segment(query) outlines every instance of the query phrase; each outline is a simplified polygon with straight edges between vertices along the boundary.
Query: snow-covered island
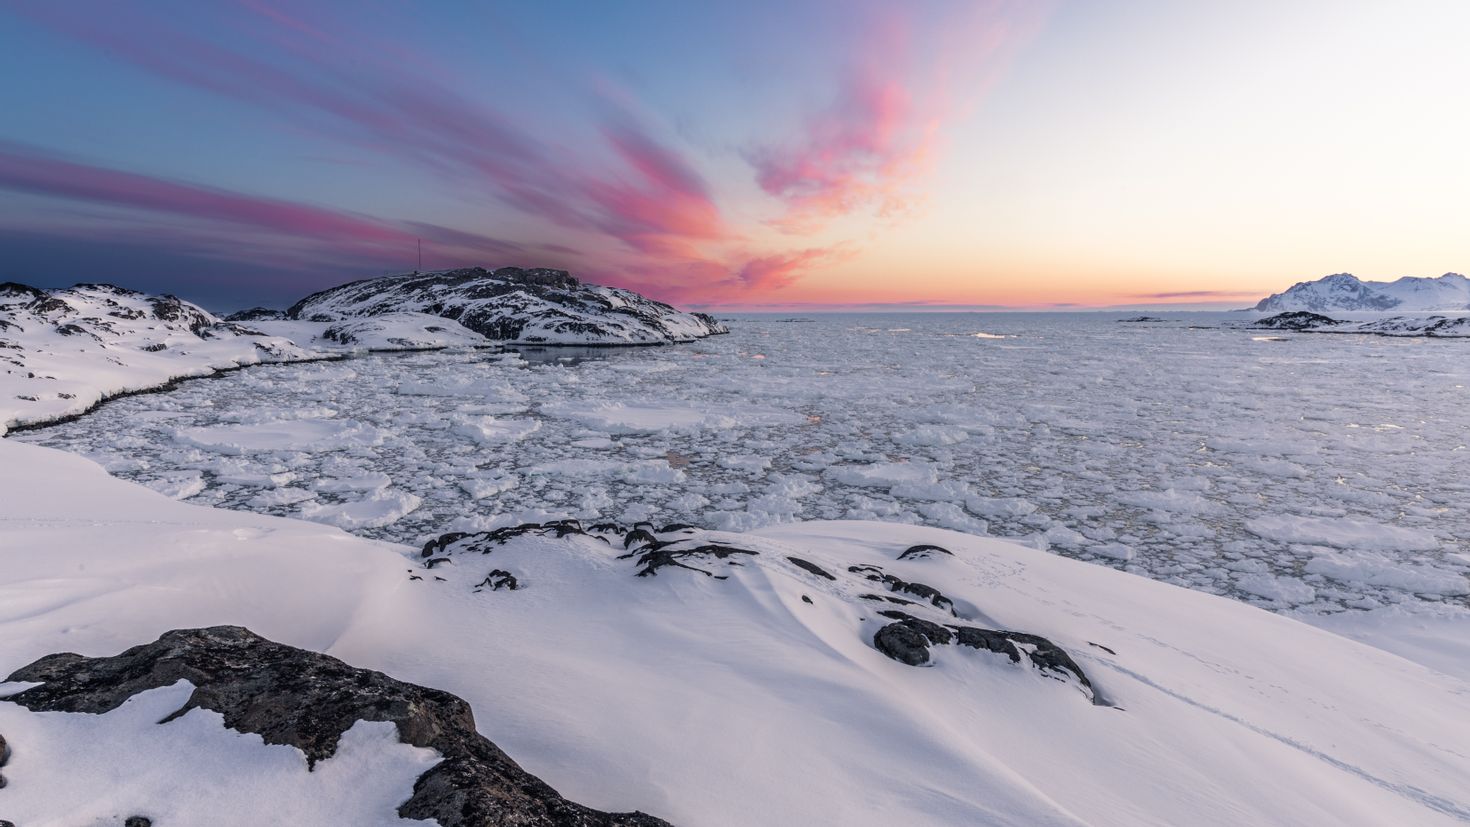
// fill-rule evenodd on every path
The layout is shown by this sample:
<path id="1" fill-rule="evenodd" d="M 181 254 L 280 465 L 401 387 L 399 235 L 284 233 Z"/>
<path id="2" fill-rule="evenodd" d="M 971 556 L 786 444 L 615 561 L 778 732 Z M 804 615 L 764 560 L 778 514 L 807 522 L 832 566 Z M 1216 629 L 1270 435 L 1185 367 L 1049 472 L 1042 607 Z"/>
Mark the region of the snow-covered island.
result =
<path id="1" fill-rule="evenodd" d="M 991 416 L 964 404 L 931 404 L 921 390 L 966 399 L 960 370 L 1027 331 L 931 335 L 906 326 L 848 326 L 840 355 L 865 342 L 936 357 L 940 369 L 838 371 L 780 361 L 775 339 L 717 340 L 644 363 L 607 361 L 588 382 L 575 368 L 507 363 L 479 319 L 483 304 L 442 273 L 377 280 L 400 304 L 350 286 L 303 300 L 284 318 L 222 320 L 183 301 L 96 285 L 49 292 L 7 285 L 0 294 L 0 422 L 17 427 L 82 412 L 101 398 L 237 366 L 359 358 L 240 372 L 206 385 L 288 370 L 348 381 L 354 365 L 398 400 L 376 425 L 359 409 L 379 400 L 346 390 L 217 413 L 209 425 L 170 425 L 171 446 L 155 459 L 123 432 L 103 434 L 137 451 L 130 464 L 208 463 L 169 493 L 116 478 L 86 456 L 0 438 L 0 677 L 0 817 L 20 824 L 522 824 L 529 825 L 966 824 L 1454 824 L 1470 819 L 1466 670 L 1435 669 L 1431 659 L 1360 643 L 1279 612 L 1042 550 L 1084 545 L 1122 565 L 1159 532 L 1176 551 L 1226 513 L 1206 473 L 1126 497 L 1147 530 L 1089 526 L 1090 537 L 1044 518 L 1026 496 L 972 491 L 988 475 L 1043 473 L 1020 462 L 948 479 L 944 457 L 1015 425 L 1039 446 L 1087 444 L 1082 473 L 1116 486 L 1095 464 L 1112 445 L 1067 437 L 1082 428 L 1067 405 L 1027 403 Z M 1328 509 L 1254 519 L 1249 530 L 1316 555 L 1305 567 L 1326 594 L 1330 576 L 1448 604 L 1467 593 L 1460 562 L 1399 564 L 1391 555 L 1440 551 L 1434 531 L 1346 518 Z M 512 489 L 549 514 L 613 507 L 604 486 L 692 487 L 687 458 L 648 434 L 712 444 L 719 481 L 682 499 L 727 528 L 615 517 L 476 524 L 477 514 Z M 711 360 L 724 342 L 734 393 L 776 389 L 787 410 L 752 401 L 612 398 L 595 394 Z M 1247 465 L 1279 491 L 1313 475 L 1310 456 L 1271 457 L 1215 421 L 1210 468 Z M 1228 563 L 1178 554 L 1172 573 L 1234 569 L 1256 593 L 1290 606 L 1318 588 L 1273 573 L 1234 539 Z M 179 502 L 210 485 L 276 504 L 307 489 L 362 496 L 345 504 L 303 502 L 316 522 Z M 455 506 L 466 495 L 461 521 L 412 544 L 355 534 L 435 500 Z M 1141 406 L 1086 374 L 1096 417 L 1122 422 L 1136 469 Z M 509 335 L 648 336 L 627 312 L 598 334 L 571 313 Z M 1107 323 L 1084 347 L 1124 340 L 1096 369 L 1101 377 L 1144 336 L 1190 333 Z M 544 429 L 556 437 L 525 480 L 478 462 L 520 451 Z M 847 518 L 800 517 L 799 499 L 829 487 L 846 494 Z M 441 358 L 429 373 L 381 381 L 368 362 Z M 387 454 L 411 455 L 417 493 L 397 492 L 379 464 Z M 1037 545 L 985 536 L 987 520 L 1035 525 Z M 743 494 L 780 521 L 744 527 L 725 503 Z M 885 387 L 905 420 L 839 421 L 833 408 L 886 410 Z M 837 447 L 795 449 L 777 437 L 827 426 Z M 917 499 L 929 526 L 893 520 L 899 498 Z M 1222 387 L 1200 383 L 1188 407 L 1204 413 Z M 378 453 L 394 426 L 427 436 Z M 830 335 L 814 324 L 783 326 L 817 342 Z M 708 325 L 663 328 L 673 338 L 717 331 Z M 862 441 L 891 430 L 898 441 L 878 452 Z M 588 496 L 575 502 L 550 477 L 568 478 Z M 804 412 L 829 397 L 828 419 Z M 84 428 L 108 408 L 61 427 Z M 166 406 L 146 418 L 178 421 Z M 1180 385 L 1171 366 L 1159 386 Z"/>
<path id="2" fill-rule="evenodd" d="M 292 305 L 282 316 L 287 319 L 328 322 L 412 311 L 448 318 L 492 340 L 531 344 L 636 345 L 684 342 L 729 331 L 707 314 L 682 312 L 629 290 L 585 284 L 561 269 L 503 267 L 492 271 L 477 267 L 382 277 L 350 283 L 313 294 Z M 258 319 L 261 313 L 251 310 L 250 316 Z"/>

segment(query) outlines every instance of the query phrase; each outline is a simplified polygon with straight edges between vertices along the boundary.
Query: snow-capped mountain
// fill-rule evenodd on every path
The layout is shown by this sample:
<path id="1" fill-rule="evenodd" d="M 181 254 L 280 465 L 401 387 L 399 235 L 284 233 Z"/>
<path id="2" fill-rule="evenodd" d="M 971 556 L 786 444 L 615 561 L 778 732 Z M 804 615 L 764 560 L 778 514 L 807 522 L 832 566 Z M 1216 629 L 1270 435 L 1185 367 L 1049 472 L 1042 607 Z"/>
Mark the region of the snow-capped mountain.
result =
<path id="1" fill-rule="evenodd" d="M 322 291 L 300 300 L 286 312 L 287 318 L 327 322 L 408 310 L 450 318 L 490 339 L 519 343 L 605 345 L 653 344 L 689 341 L 728 330 L 707 314 L 683 312 L 629 290 L 584 284 L 563 270 L 505 267 L 492 271 L 477 267 L 365 279 Z"/>
<path id="2" fill-rule="evenodd" d="M 1360 312 L 1397 311 L 1470 311 L 1470 278 L 1454 273 L 1447 273 L 1437 278 L 1403 277 L 1391 282 L 1363 281 L 1350 274 L 1339 273 L 1313 281 L 1297 283 L 1287 290 L 1264 299 L 1255 306 L 1254 310 L 1266 312 L 1303 311 L 1319 312 L 1334 311 Z"/>

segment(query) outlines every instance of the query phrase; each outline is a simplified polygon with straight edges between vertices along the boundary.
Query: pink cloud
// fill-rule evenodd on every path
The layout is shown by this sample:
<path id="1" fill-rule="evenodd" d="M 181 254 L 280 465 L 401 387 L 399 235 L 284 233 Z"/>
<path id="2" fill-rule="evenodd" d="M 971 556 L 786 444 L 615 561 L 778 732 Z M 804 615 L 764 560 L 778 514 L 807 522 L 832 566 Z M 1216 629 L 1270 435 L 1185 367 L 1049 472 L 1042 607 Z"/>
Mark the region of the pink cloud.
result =
<path id="1" fill-rule="evenodd" d="M 209 218 L 281 232 L 373 242 L 402 241 L 407 234 L 377 221 L 348 214 L 280 200 L 242 195 L 218 189 L 179 183 L 153 177 L 70 162 L 0 145 L 0 187 L 31 193 Z"/>
<path id="2" fill-rule="evenodd" d="M 725 240 L 732 236 L 704 181 L 686 160 L 656 141 L 625 115 L 614 113 L 605 117 L 602 130 L 605 139 L 632 173 L 627 177 L 589 176 L 578 182 L 579 191 L 598 208 L 596 223 L 601 230 L 636 251 L 663 257 L 686 257 L 697 254 L 698 243 Z"/>
<path id="3" fill-rule="evenodd" d="M 760 147 L 746 153 L 762 190 L 785 203 L 785 214 L 770 223 L 787 232 L 801 234 L 818 230 L 833 218 L 868 209 L 879 218 L 893 218 L 907 211 L 921 196 L 919 190 L 935 162 L 946 127 L 988 88 L 1014 51 L 1029 35 L 1042 12 L 1036 4 L 1024 8 L 999 1 L 974 4 L 969 17 L 954 22 L 936 44 L 917 41 L 913 22 L 896 14 L 872 26 L 868 38 L 853 50 L 859 57 L 841 76 L 830 104 L 808 115 L 796 139 L 785 144 Z M 964 85 L 964 94 L 954 94 L 957 85 Z"/>
<path id="4" fill-rule="evenodd" d="M 246 233 L 266 233 L 280 245 L 292 240 L 350 256 L 368 258 L 392 250 L 399 261 L 422 237 L 458 263 L 465 257 L 506 256 L 529 252 L 526 246 L 429 223 L 401 223 L 279 199 L 258 196 L 74 162 L 0 142 L 0 189 L 170 216 L 194 224 L 205 221 L 228 226 L 230 235 L 194 230 L 194 238 L 213 237 L 218 244 L 223 237 L 244 238 Z M 167 236 L 171 230 L 164 228 L 161 235 Z"/>
<path id="5" fill-rule="evenodd" d="M 250 2 L 253 27 L 265 26 L 271 37 L 248 51 L 208 41 L 158 20 L 110 27 L 96 19 L 40 4 L 25 8 L 36 20 L 166 78 L 279 113 L 295 124 L 311 124 L 332 137 L 427 169 L 475 198 L 488 196 L 558 227 L 599 234 L 629 250 L 665 260 L 698 255 L 697 245 L 732 237 L 708 188 L 689 161 L 656 140 L 624 113 L 607 108 L 601 113 L 600 134 L 624 168 L 588 168 L 584 162 L 434 78 L 414 70 L 419 61 L 355 46 L 352 38 L 334 38 L 322 33 L 324 29 L 259 2 Z"/>

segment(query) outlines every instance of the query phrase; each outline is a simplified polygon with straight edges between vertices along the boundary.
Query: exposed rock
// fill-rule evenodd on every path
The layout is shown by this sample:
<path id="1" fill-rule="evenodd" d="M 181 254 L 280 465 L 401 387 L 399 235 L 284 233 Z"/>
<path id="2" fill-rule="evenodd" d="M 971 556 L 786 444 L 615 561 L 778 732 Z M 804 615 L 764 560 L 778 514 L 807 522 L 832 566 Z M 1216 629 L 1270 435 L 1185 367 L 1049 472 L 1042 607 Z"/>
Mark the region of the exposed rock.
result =
<path id="1" fill-rule="evenodd" d="M 628 290 L 583 284 L 563 270 L 506 268 L 492 271 L 480 267 L 383 277 L 354 282 L 309 295 L 286 311 L 287 318 L 331 322 L 351 318 L 409 311 L 446 317 L 490 339 L 525 343 L 603 345 L 654 344 L 689 341 L 728 330 L 707 315 L 686 313 Z"/>
<path id="2" fill-rule="evenodd" d="M 880 595 L 868 593 L 858 595 L 860 599 L 868 600 L 876 602 L 886 602 L 901 605 L 918 605 L 913 601 L 889 595 Z"/>
<path id="3" fill-rule="evenodd" d="M 874 647 L 892 659 L 911 666 L 923 665 L 930 660 L 929 647 L 935 644 L 947 644 L 953 641 L 954 635 L 943 626 L 896 612 L 882 612 L 884 616 L 892 617 L 896 614 L 904 619 L 885 625 L 874 635 Z"/>
<path id="4" fill-rule="evenodd" d="M 420 553 L 421 557 L 428 558 L 441 553 L 462 553 L 467 552 L 487 554 L 512 539 L 529 533 L 546 534 L 551 533 L 558 537 L 563 537 L 573 533 L 583 533 L 575 520 L 550 524 L 528 523 L 504 527 L 485 532 L 451 532 L 426 542 Z"/>
<path id="5" fill-rule="evenodd" d="M 499 569 L 493 569 L 477 586 L 475 591 L 480 591 L 486 588 L 497 591 L 503 588 L 510 590 L 516 590 L 520 588 L 518 580 L 512 573 Z"/>
<path id="6" fill-rule="evenodd" d="M 1097 702 L 1097 696 L 1089 679 L 1069 654 L 1044 637 L 1026 633 L 985 629 L 977 627 L 956 625 L 944 626 L 895 610 L 885 610 L 878 614 L 895 621 L 879 629 L 874 638 L 874 646 L 890 658 L 909 665 L 923 665 L 930 660 L 929 648 L 934 645 L 955 644 L 1006 655 L 1012 663 L 1020 663 L 1023 657 L 1044 675 L 1066 682 L 1076 683 L 1089 698 Z"/>
<path id="7" fill-rule="evenodd" d="M 286 319 L 285 311 L 256 306 L 230 314 L 225 317 L 225 321 L 236 322 L 261 321 L 274 321 Z"/>
<path id="8" fill-rule="evenodd" d="M 89 658 L 73 654 L 51 655 L 17 671 L 8 680 L 43 682 L 5 700 L 35 711 L 106 713 L 140 692 L 186 680 L 196 687 L 186 704 L 163 723 L 198 707 L 220 713 L 229 728 L 260 735 L 266 743 L 292 745 L 305 753 L 309 766 L 334 755 L 340 735 L 360 720 L 392 722 L 402 743 L 436 750 L 444 759 L 416 779 L 413 795 L 396 810 L 403 819 L 435 819 L 442 827 L 627 825 L 637 827 L 667 824 L 643 813 L 603 813 L 566 800 L 545 783 L 527 773 L 493 743 L 477 732 L 469 704 L 452 694 L 398 681 L 381 673 L 353 667 L 335 658 L 271 642 L 237 626 L 169 631 L 153 643 L 135 647 L 113 657 Z"/>
<path id="9" fill-rule="evenodd" d="M 55 328 L 56 332 L 65 336 L 86 336 L 98 342 L 102 341 L 101 337 L 75 323 L 62 324 Z"/>
<path id="10" fill-rule="evenodd" d="M 1343 324 L 1343 322 L 1317 313 L 1302 311 L 1291 311 L 1281 313 L 1261 319 L 1254 323 L 1253 327 L 1261 329 L 1286 330 L 1305 330 Z"/>
<path id="11" fill-rule="evenodd" d="M 667 567 L 677 567 L 699 572 L 718 579 L 724 579 L 725 575 L 718 575 L 711 571 L 688 564 L 686 560 L 724 560 L 739 555 L 755 556 L 758 552 L 717 544 L 707 544 L 685 549 L 668 548 L 674 544 L 660 542 L 636 550 L 625 557 L 642 551 L 636 562 L 641 568 L 637 573 L 638 577 L 655 576 L 660 569 Z"/>
<path id="12" fill-rule="evenodd" d="M 48 294 L 44 290 L 15 282 L 2 282 L 0 286 L 0 303 L 29 303 L 47 298 Z"/>
<path id="13" fill-rule="evenodd" d="M 657 537 L 649 531 L 641 528 L 637 528 L 627 534 L 623 539 L 623 546 L 625 549 L 637 545 L 645 545 L 657 542 Z"/>
<path id="14" fill-rule="evenodd" d="M 936 554 L 952 555 L 952 552 L 936 545 L 925 544 L 921 545 L 914 545 L 901 552 L 898 558 L 899 560 L 918 559 L 927 559 L 932 557 Z"/>
<path id="15" fill-rule="evenodd" d="M 813 574 L 829 580 L 836 580 L 835 576 L 819 566 L 806 560 L 792 556 L 786 558 L 795 565 Z"/>
<path id="16" fill-rule="evenodd" d="M 850 566 L 848 571 L 864 577 L 865 579 L 883 584 L 891 591 L 911 594 L 928 601 L 935 607 L 948 611 L 953 615 L 957 615 L 954 609 L 952 600 L 933 587 L 923 583 L 906 581 L 894 575 L 885 573 L 880 567 L 873 565 Z"/>

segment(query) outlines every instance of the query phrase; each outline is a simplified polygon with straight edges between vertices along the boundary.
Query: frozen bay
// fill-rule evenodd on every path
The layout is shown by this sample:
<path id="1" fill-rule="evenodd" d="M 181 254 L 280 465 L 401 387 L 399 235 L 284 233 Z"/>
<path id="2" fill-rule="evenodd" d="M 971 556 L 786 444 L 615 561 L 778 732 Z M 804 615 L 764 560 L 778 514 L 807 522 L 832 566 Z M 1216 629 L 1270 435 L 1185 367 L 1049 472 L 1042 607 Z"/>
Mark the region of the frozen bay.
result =
<path id="1" fill-rule="evenodd" d="M 737 317 L 731 334 L 677 347 L 491 353 L 464 351 L 372 355 L 347 361 L 259 367 L 107 404 L 84 419 L 11 437 L 84 453 L 119 475 L 192 502 L 327 522 L 368 536 L 415 544 L 440 533 L 562 517 L 745 530 L 805 519 L 873 519 L 982 532 L 1271 608 L 1317 613 L 1402 605 L 1464 604 L 1470 588 L 1470 481 L 1466 481 L 1469 370 L 1462 341 L 1261 333 L 1221 326 L 1222 314 L 1176 314 L 1159 323 L 1126 323 L 1117 314 L 918 314 Z"/>

